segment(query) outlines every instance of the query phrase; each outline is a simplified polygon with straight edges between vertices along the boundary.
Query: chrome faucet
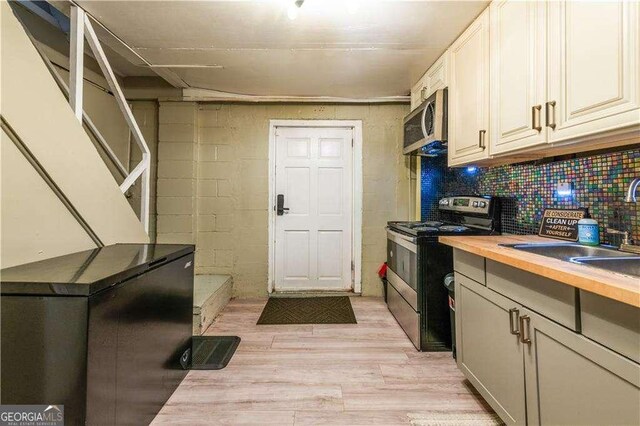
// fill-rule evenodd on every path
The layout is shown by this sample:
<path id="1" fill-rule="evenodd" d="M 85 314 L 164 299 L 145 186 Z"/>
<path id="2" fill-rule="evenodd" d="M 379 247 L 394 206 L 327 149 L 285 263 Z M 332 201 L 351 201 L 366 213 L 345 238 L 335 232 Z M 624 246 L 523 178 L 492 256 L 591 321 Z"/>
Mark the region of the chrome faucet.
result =
<path id="1" fill-rule="evenodd" d="M 625 198 L 625 202 L 630 203 L 632 202 L 637 203 L 637 199 L 636 194 L 638 187 L 640 184 L 640 178 L 636 177 L 631 181 L 627 191 L 627 194 Z"/>
<path id="2" fill-rule="evenodd" d="M 633 244 L 633 240 L 630 237 L 630 233 L 627 231 L 621 231 L 616 229 L 610 228 L 606 228 L 605 233 L 607 234 L 611 234 L 618 235 L 622 236 L 622 244 L 621 246 L 625 245 L 629 245 Z"/>
<path id="3" fill-rule="evenodd" d="M 613 234 L 622 236 L 622 241 L 620 245 L 619 250 L 633 253 L 640 254 L 640 246 L 635 244 L 631 237 L 629 231 L 622 231 L 614 229 L 608 228 L 606 230 L 606 234 Z M 636 193 L 640 184 L 640 178 L 636 177 L 630 182 L 625 199 L 625 202 L 630 203 L 638 203 Z"/>

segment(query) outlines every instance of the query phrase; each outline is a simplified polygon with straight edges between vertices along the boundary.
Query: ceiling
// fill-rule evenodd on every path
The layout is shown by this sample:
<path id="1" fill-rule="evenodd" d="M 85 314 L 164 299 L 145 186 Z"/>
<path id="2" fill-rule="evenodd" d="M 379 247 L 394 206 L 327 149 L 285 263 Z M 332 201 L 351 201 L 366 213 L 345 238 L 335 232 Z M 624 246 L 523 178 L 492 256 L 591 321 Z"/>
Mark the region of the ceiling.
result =
<path id="1" fill-rule="evenodd" d="M 18 18 L 45 51 L 52 62 L 57 65 L 68 70 L 69 64 L 68 60 L 70 48 L 68 31 L 69 24 L 68 19 L 61 14 L 55 22 L 53 15 L 47 16 L 41 12 L 38 16 L 34 12 L 35 8 L 29 7 L 29 2 L 11 2 L 10 6 Z M 114 71 L 119 77 L 128 76 L 156 76 L 154 72 L 148 68 L 137 66 L 114 51 L 103 42 L 103 48 Z M 85 42 L 85 51 L 84 66 L 95 73 L 101 74 L 99 66 L 92 56 L 92 52 Z M 100 34 L 101 39 L 105 39 L 108 34 Z M 64 10 L 60 12 L 68 14 L 68 10 Z"/>
<path id="2" fill-rule="evenodd" d="M 79 0 L 79 5 L 150 64 L 164 66 L 153 69 L 161 75 L 169 71 L 187 86 L 247 95 L 270 96 L 338 97 L 359 99 L 404 96 L 423 73 L 486 6 L 489 1 L 358 1 L 356 13 L 348 13 L 344 0 L 306 0 L 299 10 L 297 19 L 291 20 L 286 16 L 293 0 L 233 1 L 112 1 Z M 137 65 L 145 64 L 138 57 Z"/>

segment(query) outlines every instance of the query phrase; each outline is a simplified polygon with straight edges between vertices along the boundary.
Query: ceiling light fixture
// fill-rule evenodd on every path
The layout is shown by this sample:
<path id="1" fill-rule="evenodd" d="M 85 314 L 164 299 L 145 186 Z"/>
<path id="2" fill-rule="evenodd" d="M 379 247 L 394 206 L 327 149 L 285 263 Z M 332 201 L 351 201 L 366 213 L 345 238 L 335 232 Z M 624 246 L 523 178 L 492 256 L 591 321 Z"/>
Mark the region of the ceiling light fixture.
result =
<path id="1" fill-rule="evenodd" d="M 287 12 L 287 15 L 290 20 L 294 20 L 297 18 L 298 14 L 298 9 L 301 8 L 301 7 L 304 2 L 304 0 L 295 0 L 294 2 L 289 8 Z"/>

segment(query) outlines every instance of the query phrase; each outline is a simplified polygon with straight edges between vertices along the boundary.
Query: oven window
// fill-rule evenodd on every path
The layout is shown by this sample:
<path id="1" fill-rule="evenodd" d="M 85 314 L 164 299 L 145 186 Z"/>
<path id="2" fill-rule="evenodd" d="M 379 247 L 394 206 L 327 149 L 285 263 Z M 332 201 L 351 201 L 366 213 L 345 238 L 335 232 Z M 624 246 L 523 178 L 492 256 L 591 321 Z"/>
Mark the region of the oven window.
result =
<path id="1" fill-rule="evenodd" d="M 412 288 L 417 291 L 417 254 L 391 240 L 387 240 L 387 259 L 388 267 Z"/>

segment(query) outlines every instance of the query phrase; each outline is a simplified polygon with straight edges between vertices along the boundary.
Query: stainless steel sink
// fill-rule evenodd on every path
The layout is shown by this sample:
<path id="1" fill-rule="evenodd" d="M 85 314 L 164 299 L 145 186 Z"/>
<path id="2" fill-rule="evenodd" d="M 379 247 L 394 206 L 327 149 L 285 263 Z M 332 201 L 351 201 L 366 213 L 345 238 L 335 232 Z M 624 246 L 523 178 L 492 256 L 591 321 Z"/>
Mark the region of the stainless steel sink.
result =
<path id="1" fill-rule="evenodd" d="M 575 243 L 530 243 L 528 244 L 502 244 L 501 246 L 507 247 L 531 253 L 541 255 L 575 263 L 581 264 L 622 274 L 640 277 L 640 256 L 636 256 L 631 254 L 619 251 L 614 246 L 585 246 Z"/>
<path id="2" fill-rule="evenodd" d="M 527 244 L 503 244 L 502 246 L 508 247 L 527 252 L 567 261 L 577 257 L 597 257 L 602 258 L 629 257 L 629 254 L 618 251 L 615 247 L 609 246 L 586 246 L 575 243 L 531 243 Z"/>
<path id="3" fill-rule="evenodd" d="M 572 262 L 582 264 L 607 270 L 613 272 L 640 277 L 640 256 L 632 256 L 628 257 L 606 258 L 597 257 L 585 258 L 575 258 L 571 259 Z"/>

